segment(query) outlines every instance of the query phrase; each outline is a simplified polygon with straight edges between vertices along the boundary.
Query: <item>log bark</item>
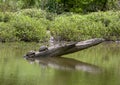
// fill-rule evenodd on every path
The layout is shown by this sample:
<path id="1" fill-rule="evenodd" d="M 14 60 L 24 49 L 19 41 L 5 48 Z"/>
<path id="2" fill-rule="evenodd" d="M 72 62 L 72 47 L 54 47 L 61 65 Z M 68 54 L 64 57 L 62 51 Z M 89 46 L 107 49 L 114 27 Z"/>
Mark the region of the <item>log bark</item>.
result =
<path id="1" fill-rule="evenodd" d="M 57 57 L 67 54 L 73 53 L 78 51 L 83 50 L 88 48 L 99 44 L 103 42 L 105 40 L 101 38 L 93 38 L 95 39 L 85 40 L 87 41 L 75 42 L 67 44 L 60 45 L 56 45 L 49 47 L 48 46 L 48 50 L 42 51 L 41 52 L 37 51 L 30 53 L 30 52 L 25 55 L 24 57 L 26 58 L 30 58 L 43 57 Z"/>

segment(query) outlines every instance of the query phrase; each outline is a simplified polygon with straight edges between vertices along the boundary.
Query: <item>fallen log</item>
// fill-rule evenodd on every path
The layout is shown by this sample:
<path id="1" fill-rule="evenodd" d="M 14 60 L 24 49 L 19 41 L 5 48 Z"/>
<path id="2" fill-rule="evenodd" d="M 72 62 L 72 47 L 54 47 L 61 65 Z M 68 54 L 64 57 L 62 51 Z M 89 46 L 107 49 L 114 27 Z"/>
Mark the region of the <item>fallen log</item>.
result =
<path id="1" fill-rule="evenodd" d="M 44 57 L 57 57 L 67 54 L 76 52 L 81 50 L 86 49 L 93 46 L 97 45 L 103 42 L 105 40 L 101 38 L 96 38 L 88 40 L 84 41 L 78 42 L 67 43 L 69 44 L 55 45 L 47 48 L 49 49 L 42 51 L 38 52 L 40 51 L 31 51 L 29 52 L 24 56 L 26 59 L 29 58 Z"/>

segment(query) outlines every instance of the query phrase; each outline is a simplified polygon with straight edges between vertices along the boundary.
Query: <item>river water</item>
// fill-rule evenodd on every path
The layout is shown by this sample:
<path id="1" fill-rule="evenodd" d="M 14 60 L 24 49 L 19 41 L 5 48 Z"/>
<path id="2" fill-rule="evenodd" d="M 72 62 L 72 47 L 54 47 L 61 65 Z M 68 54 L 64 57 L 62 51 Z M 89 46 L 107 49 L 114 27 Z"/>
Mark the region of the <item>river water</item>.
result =
<path id="1" fill-rule="evenodd" d="M 35 62 L 34 62 L 31 60 L 25 60 L 23 57 L 25 53 L 31 50 L 38 50 L 38 49 L 40 46 L 40 44 L 32 43 L 26 43 L 20 42 L 22 43 L 0 43 L 0 85 L 120 85 L 120 43 L 110 42 L 105 42 L 96 46 L 84 50 L 79 52 L 67 55 L 57 58 L 58 57 L 52 58 L 40 58 L 35 60 Z"/>

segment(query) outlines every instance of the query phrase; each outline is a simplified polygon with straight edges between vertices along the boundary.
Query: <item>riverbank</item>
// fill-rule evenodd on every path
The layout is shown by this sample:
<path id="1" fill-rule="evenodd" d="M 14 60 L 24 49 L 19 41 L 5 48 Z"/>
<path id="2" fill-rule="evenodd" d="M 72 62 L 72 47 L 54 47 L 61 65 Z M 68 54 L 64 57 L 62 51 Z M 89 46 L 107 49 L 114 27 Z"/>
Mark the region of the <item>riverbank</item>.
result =
<path id="1" fill-rule="evenodd" d="M 99 12 L 95 12 L 87 14 L 82 15 L 82 14 L 69 13 L 65 13 L 60 15 L 52 14 L 54 13 L 49 13 L 45 11 L 38 9 L 25 9 L 15 12 L 0 12 L 0 41 L 3 42 L 13 42 L 17 41 L 34 42 L 48 42 L 50 37 L 51 36 L 52 35 L 56 41 L 79 41 L 94 38 L 103 38 L 106 40 L 120 41 L 120 11 L 113 11 Z M 51 35 L 50 34 L 47 34 L 48 29 L 51 33 Z"/>

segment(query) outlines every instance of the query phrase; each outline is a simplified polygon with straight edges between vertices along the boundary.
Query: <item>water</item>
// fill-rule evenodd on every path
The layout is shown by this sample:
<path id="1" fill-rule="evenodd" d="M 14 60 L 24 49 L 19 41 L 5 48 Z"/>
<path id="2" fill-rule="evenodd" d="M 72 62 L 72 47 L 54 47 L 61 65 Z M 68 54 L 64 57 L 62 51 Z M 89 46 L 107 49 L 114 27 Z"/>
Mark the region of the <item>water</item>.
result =
<path id="1" fill-rule="evenodd" d="M 0 85 L 120 85 L 120 43 L 110 42 L 106 42 L 101 44 L 79 52 L 63 56 L 62 58 L 46 58 L 35 59 L 36 62 L 32 62 L 24 59 L 23 56 L 27 52 L 33 49 L 33 50 L 37 50 L 40 46 L 40 44 L 32 43 L 0 43 Z"/>

